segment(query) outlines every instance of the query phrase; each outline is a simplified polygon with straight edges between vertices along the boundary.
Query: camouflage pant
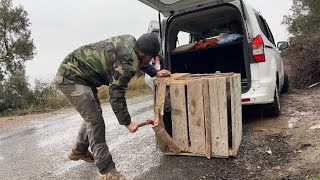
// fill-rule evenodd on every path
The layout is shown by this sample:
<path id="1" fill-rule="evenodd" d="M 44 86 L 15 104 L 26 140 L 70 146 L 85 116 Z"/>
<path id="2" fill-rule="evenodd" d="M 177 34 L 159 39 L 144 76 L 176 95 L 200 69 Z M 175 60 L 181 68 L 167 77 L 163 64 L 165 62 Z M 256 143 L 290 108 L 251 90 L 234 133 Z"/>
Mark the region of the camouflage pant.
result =
<path id="1" fill-rule="evenodd" d="M 96 89 L 78 84 L 73 83 L 73 82 L 66 79 L 59 75 L 57 75 L 55 79 L 55 84 L 58 89 L 66 96 L 69 101 L 76 109 L 80 114 L 84 120 L 79 131 L 76 143 L 74 149 L 80 152 L 86 152 L 90 146 L 94 156 L 96 166 L 101 174 L 108 172 L 115 167 L 115 163 L 113 161 L 107 145 L 105 139 L 105 125 L 103 117 L 99 99 L 98 98 Z"/>

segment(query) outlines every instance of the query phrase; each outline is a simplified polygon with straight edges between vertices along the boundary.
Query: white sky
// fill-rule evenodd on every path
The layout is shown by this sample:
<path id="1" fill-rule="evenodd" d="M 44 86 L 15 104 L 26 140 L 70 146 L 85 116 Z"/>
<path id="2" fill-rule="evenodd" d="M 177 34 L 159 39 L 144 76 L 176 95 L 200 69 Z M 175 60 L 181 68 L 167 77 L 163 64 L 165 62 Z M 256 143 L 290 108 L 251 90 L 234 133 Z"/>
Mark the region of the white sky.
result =
<path id="1" fill-rule="evenodd" d="M 142 34 L 147 32 L 149 21 L 158 19 L 158 15 L 156 11 L 143 4 L 136 0 L 44 0 L 13 0 L 15 5 L 19 4 L 23 5 L 29 16 L 28 16 L 32 24 L 31 27 L 32 34 L 37 50 L 37 54 L 33 60 L 26 63 L 26 71 L 31 80 L 35 78 L 52 78 L 61 62 L 66 55 L 73 50 L 83 45 L 111 37 L 116 35 L 125 34 L 131 34 L 137 38 Z M 287 40 L 287 33 L 284 27 L 280 25 L 284 14 L 288 14 L 293 0 L 248 0 L 257 10 L 261 12 L 264 17 L 267 21 L 275 37 L 275 41 Z"/>

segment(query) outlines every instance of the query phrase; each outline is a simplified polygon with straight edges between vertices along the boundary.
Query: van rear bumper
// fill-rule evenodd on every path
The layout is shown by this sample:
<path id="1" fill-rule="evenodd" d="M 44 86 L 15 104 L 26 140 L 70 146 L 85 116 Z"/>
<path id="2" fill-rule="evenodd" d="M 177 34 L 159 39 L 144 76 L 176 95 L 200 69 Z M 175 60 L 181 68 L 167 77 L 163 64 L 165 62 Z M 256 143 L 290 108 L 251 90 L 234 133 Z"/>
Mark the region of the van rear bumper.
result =
<path id="1" fill-rule="evenodd" d="M 266 104 L 273 103 L 274 99 L 274 87 L 272 86 L 266 86 L 262 87 L 251 87 L 249 91 L 241 95 L 242 100 L 247 99 L 247 100 L 250 99 L 250 100 L 246 102 L 242 102 L 243 105 L 253 105 Z"/>

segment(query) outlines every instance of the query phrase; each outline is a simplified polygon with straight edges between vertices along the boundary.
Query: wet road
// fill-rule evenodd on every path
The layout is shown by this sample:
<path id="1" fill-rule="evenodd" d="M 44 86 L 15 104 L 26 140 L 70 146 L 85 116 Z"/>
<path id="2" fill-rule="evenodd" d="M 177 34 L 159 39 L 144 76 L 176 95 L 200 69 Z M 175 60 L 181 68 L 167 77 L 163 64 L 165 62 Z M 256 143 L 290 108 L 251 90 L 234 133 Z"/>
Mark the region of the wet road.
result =
<path id="1" fill-rule="evenodd" d="M 281 96 L 282 116 L 275 118 L 263 118 L 259 109 L 251 111 L 255 116 L 243 116 L 243 139 L 237 157 L 226 159 L 215 158 L 208 160 L 202 157 L 178 156 L 163 156 L 156 149 L 153 129 L 149 126 L 141 128 L 135 134 L 130 134 L 125 127 L 119 125 L 109 105 L 103 105 L 103 114 L 106 125 L 106 139 L 117 167 L 129 180 L 188 180 L 217 179 L 267 179 L 304 179 L 308 177 L 320 177 L 320 117 L 319 105 L 320 95 L 320 86 L 319 88 L 307 91 L 295 91 Z M 80 117 L 74 109 L 68 109 L 51 114 L 31 116 L 32 120 L 21 120 L 21 118 L 31 119 L 22 115 L 17 122 L 0 128 L 0 180 L 23 179 L 38 180 L 42 179 L 83 180 L 91 180 L 98 179 L 99 174 L 94 165 L 83 162 L 76 162 L 68 160 L 67 155 L 71 149 L 76 138 L 77 132 L 82 122 Z M 134 121 L 142 122 L 153 117 L 153 101 L 151 96 L 147 96 L 128 100 L 128 107 Z M 3 122 L 15 121 L 9 118 L 5 121 L 0 119 Z"/>
<path id="2" fill-rule="evenodd" d="M 82 122 L 80 115 L 72 109 L 46 118 L 27 121 L 6 129 L 4 128 L 0 129 L 0 176 L 2 180 L 17 179 L 84 179 L 88 180 L 93 179 L 97 179 L 99 175 L 94 165 L 82 162 L 76 162 L 68 160 L 67 155 L 71 149 L 76 138 L 77 132 Z M 159 165 L 161 156 L 155 149 L 154 140 L 154 133 L 151 126 L 140 128 L 138 132 L 130 134 L 125 127 L 119 125 L 113 113 L 109 104 L 103 105 L 103 115 L 105 119 L 106 127 L 106 139 L 117 167 L 125 174 L 128 179 L 132 179 L 136 176 L 150 169 L 151 167 Z M 129 110 L 134 121 L 142 122 L 147 119 L 153 119 L 153 101 L 151 96 L 131 99 L 128 102 Z"/>

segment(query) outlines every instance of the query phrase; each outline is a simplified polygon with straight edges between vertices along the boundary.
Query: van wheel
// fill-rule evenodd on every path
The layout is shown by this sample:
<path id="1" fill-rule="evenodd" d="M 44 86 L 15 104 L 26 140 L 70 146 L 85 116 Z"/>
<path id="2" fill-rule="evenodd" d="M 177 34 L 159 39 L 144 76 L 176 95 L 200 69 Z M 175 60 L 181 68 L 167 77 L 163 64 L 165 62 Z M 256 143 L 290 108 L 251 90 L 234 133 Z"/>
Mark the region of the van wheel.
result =
<path id="1" fill-rule="evenodd" d="M 281 93 L 284 93 L 288 92 L 289 88 L 289 81 L 287 73 L 284 73 L 284 82 Z"/>
<path id="2" fill-rule="evenodd" d="M 270 104 L 265 108 L 264 112 L 265 116 L 270 117 L 276 117 L 280 115 L 281 111 L 280 100 L 279 95 L 278 88 L 276 87 L 274 95 L 274 102 Z"/>

